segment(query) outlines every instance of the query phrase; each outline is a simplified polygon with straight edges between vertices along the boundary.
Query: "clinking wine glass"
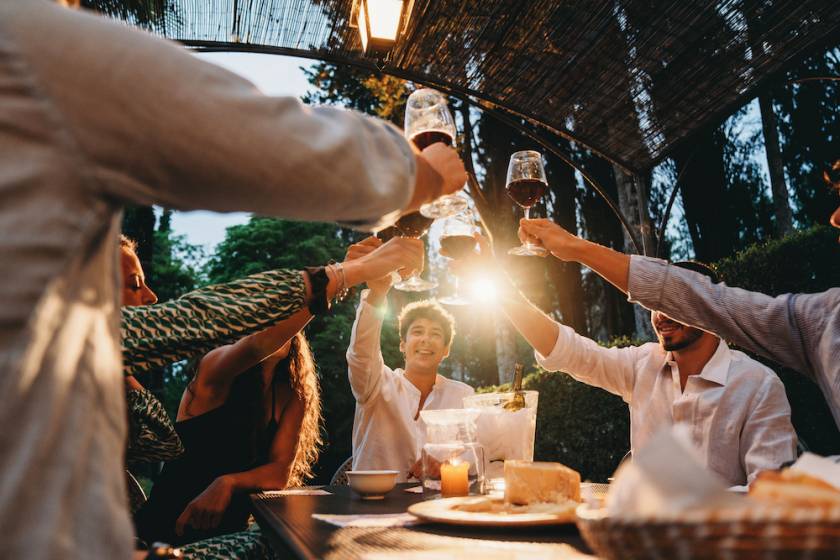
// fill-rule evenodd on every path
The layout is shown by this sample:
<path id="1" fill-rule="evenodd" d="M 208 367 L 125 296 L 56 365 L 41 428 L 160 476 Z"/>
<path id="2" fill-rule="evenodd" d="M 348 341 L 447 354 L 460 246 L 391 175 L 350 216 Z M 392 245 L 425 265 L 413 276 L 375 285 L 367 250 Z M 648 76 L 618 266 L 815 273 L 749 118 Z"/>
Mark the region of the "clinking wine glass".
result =
<path id="1" fill-rule="evenodd" d="M 442 142 L 450 146 L 455 147 L 456 130 L 453 118 L 448 108 L 446 100 L 442 94 L 432 89 L 424 88 L 412 93 L 408 98 L 405 117 L 405 136 L 421 151 L 432 144 L 438 142 Z M 466 210 L 468 203 L 463 197 L 455 195 L 445 195 L 420 207 L 420 213 L 429 218 L 440 218 L 450 216 Z"/>
<path id="2" fill-rule="evenodd" d="M 529 219 L 530 208 L 538 202 L 544 195 L 547 189 L 547 181 L 541 154 L 535 151 L 528 150 L 516 152 L 511 156 L 507 173 L 506 189 L 508 196 L 524 209 L 524 219 Z M 521 256 L 544 256 L 548 254 L 547 250 L 529 242 L 525 242 L 521 246 L 510 249 L 507 254 Z"/>
<path id="3" fill-rule="evenodd" d="M 376 236 L 385 241 L 395 236 L 414 238 L 418 239 L 426 233 L 434 220 L 424 216 L 418 212 L 414 212 L 401 217 L 393 226 L 378 233 Z M 432 281 L 421 278 L 416 272 L 409 277 L 394 284 L 394 288 L 399 290 L 412 292 L 427 291 L 437 287 L 437 283 Z"/>
<path id="4" fill-rule="evenodd" d="M 474 235 L 478 230 L 472 219 L 471 213 L 466 212 L 444 219 L 442 233 L 440 239 L 441 249 L 445 252 L 447 257 L 458 260 L 465 258 L 475 251 L 476 243 Z M 449 305 L 470 305 L 470 300 L 460 295 L 459 290 L 459 279 L 456 274 L 454 294 L 440 299 L 440 302 Z"/>

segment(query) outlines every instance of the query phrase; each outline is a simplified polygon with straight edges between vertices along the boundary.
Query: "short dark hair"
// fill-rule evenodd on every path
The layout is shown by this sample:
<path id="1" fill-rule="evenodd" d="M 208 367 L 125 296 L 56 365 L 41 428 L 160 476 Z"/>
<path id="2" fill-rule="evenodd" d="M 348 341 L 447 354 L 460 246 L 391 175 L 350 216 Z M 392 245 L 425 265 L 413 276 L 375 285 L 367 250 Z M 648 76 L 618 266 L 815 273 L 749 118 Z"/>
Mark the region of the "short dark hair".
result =
<path id="1" fill-rule="evenodd" d="M 137 248 L 138 246 L 136 241 L 123 234 L 120 234 L 119 245 L 121 249 L 125 249 L 135 254 L 137 253 Z"/>
<path id="2" fill-rule="evenodd" d="M 687 261 L 682 261 L 673 263 L 674 266 L 693 271 L 704 275 L 710 278 L 713 283 L 717 283 L 721 281 L 720 277 L 714 269 L 704 263 L 692 260 Z"/>
<path id="3" fill-rule="evenodd" d="M 423 300 L 408 304 L 402 309 L 398 318 L 400 336 L 401 340 L 405 340 L 409 328 L 413 322 L 420 318 L 424 318 L 439 324 L 444 329 L 444 337 L 448 346 L 451 342 L 455 331 L 454 326 L 455 324 L 453 316 L 445 310 L 437 302 L 430 300 Z"/>

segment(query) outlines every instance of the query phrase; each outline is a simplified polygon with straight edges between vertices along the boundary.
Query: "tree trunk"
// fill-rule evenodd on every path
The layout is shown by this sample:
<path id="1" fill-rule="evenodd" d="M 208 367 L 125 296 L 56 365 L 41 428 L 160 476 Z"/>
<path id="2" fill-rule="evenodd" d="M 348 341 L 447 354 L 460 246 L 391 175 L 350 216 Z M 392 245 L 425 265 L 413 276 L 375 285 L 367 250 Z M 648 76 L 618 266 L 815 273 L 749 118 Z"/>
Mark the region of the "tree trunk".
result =
<path id="1" fill-rule="evenodd" d="M 761 115 L 764 140 L 772 193 L 777 235 L 782 237 L 793 232 L 793 221 L 788 192 L 785 180 L 784 163 L 781 153 L 777 122 L 770 94 L 759 95 L 759 104 Z"/>
<path id="2" fill-rule="evenodd" d="M 516 362 L 516 333 L 514 328 L 506 318 L 502 317 L 496 316 L 496 350 L 498 374 L 498 384 L 511 383 L 513 379 L 514 366 Z"/>
<path id="3" fill-rule="evenodd" d="M 614 164 L 613 169 L 618 189 L 618 198 L 619 208 L 631 226 L 635 229 L 642 244 L 641 251 L 646 255 L 652 255 L 655 250 L 649 213 L 646 181 L 639 176 L 629 174 Z M 649 312 L 640 305 L 633 305 L 635 329 L 635 338 L 642 340 L 651 340 L 655 337 L 651 324 Z M 628 254 L 636 252 L 627 230 L 622 228 L 624 243 L 624 252 Z"/>

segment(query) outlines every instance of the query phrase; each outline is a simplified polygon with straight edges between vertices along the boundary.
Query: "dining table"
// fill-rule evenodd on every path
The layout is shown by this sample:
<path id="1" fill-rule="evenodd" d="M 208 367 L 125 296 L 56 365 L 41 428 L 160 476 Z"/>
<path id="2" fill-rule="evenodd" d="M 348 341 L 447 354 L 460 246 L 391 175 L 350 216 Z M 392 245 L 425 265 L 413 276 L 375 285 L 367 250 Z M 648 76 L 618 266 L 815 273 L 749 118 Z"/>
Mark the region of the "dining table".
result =
<path id="1" fill-rule="evenodd" d="M 402 514 L 414 503 L 435 498 L 427 494 L 418 493 L 416 484 L 399 484 L 381 500 L 364 500 L 346 486 L 305 487 L 294 492 L 267 492 L 251 494 L 252 513 L 279 558 L 344 560 L 357 559 L 401 559 L 472 558 L 486 560 L 522 558 L 572 560 L 594 559 L 574 524 L 531 527 L 508 527 L 504 526 L 480 527 L 431 523 L 410 524 L 415 518 L 405 515 L 394 518 L 398 526 L 339 526 L 313 516 L 335 516 L 344 521 L 347 516 L 362 516 L 354 519 L 370 520 L 370 516 Z"/>

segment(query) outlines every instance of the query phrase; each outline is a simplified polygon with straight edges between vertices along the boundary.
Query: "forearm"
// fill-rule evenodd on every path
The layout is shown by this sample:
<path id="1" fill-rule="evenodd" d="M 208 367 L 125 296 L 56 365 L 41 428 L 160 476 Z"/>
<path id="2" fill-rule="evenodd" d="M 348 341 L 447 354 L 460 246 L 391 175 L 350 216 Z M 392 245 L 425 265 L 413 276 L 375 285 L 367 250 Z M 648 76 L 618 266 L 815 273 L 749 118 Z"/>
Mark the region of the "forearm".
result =
<path id="1" fill-rule="evenodd" d="M 579 238 L 575 243 L 572 253 L 572 259 L 590 268 L 625 294 L 628 290 L 628 281 L 630 266 L 630 256 L 590 241 Z"/>
<path id="2" fill-rule="evenodd" d="M 498 281 L 504 285 L 502 301 L 502 309 L 505 314 L 519 332 L 536 351 L 543 355 L 550 354 L 556 343 L 559 331 L 557 323 L 524 297 L 505 276 L 503 280 Z"/>
<path id="3" fill-rule="evenodd" d="M 291 470 L 291 462 L 274 462 L 263 465 L 247 471 L 220 476 L 230 487 L 234 492 L 242 492 L 262 490 L 282 489 L 286 488 Z"/>

